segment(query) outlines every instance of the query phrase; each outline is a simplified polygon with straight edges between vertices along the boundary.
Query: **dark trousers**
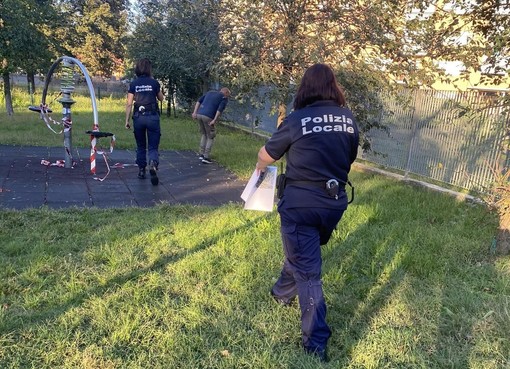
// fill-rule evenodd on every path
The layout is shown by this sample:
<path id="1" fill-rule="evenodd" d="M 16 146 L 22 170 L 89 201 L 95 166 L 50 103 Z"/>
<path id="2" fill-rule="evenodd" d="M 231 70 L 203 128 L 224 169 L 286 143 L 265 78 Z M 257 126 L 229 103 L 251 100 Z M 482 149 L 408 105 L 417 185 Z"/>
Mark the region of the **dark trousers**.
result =
<path id="1" fill-rule="evenodd" d="M 159 163 L 159 146 L 161 134 L 160 125 L 160 117 L 158 113 L 150 114 L 143 114 L 135 113 L 133 117 L 133 130 L 137 146 L 136 153 L 136 164 L 141 168 L 145 168 L 147 164 L 147 151 L 148 153 L 149 162 L 153 160 L 157 166 Z"/>
<path id="2" fill-rule="evenodd" d="M 323 351 L 332 332 L 326 322 L 326 314 L 327 310 L 323 294 L 321 275 L 322 262 L 321 251 L 321 245 L 327 243 L 332 233 L 343 214 L 343 210 L 316 208 L 279 209 L 281 221 L 281 233 L 285 258 L 280 276 L 273 288 L 273 294 L 287 303 L 298 296 L 301 313 L 302 344 L 304 348 L 310 351 Z"/>

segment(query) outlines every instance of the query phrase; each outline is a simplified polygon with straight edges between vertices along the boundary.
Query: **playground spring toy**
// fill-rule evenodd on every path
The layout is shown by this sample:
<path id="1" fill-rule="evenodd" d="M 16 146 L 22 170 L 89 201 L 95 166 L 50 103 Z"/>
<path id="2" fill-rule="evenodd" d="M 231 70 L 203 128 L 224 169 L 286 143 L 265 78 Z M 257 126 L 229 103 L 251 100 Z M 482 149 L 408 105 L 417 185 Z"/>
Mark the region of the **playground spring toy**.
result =
<path id="1" fill-rule="evenodd" d="M 108 161 L 107 152 L 98 145 L 99 138 L 110 137 L 110 142 L 109 153 L 113 152 L 115 141 L 115 137 L 113 133 L 99 131 L 98 114 L 94 89 L 91 79 L 84 65 L 77 59 L 67 56 L 62 56 L 55 61 L 50 68 L 46 77 L 42 95 L 42 100 L 39 106 L 30 106 L 29 109 L 39 113 L 41 118 L 49 129 L 56 134 L 64 134 L 64 139 L 65 157 L 63 165 L 66 168 L 72 168 L 74 164 L 72 154 L 72 121 L 71 108 L 75 101 L 71 96 L 74 90 L 74 75 L 76 66 L 79 68 L 85 78 L 92 103 L 93 119 L 94 120 L 92 129 L 85 132 L 90 136 L 91 147 L 90 158 L 91 172 L 96 180 L 102 181 L 107 177 L 110 172 L 110 167 Z M 59 68 L 61 75 L 61 80 L 60 93 L 57 101 L 62 104 L 62 119 L 58 121 L 52 118 L 51 113 L 53 112 L 46 101 L 49 86 L 52 76 Z M 96 155 L 102 155 L 107 168 L 107 173 L 102 178 L 96 177 Z M 56 130 L 51 126 L 59 126 L 60 130 Z"/>

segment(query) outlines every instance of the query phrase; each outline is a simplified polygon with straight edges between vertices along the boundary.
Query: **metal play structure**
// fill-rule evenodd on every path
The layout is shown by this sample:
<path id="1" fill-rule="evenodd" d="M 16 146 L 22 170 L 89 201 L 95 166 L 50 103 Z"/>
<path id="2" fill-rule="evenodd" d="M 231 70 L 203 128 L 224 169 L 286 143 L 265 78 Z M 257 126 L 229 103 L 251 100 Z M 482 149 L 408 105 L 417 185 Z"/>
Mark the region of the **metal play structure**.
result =
<path id="1" fill-rule="evenodd" d="M 98 142 L 99 138 L 107 137 L 111 138 L 109 152 L 110 154 L 113 150 L 115 142 L 115 137 L 113 133 L 99 131 L 98 114 L 94 89 L 91 79 L 84 65 L 77 59 L 67 56 L 62 56 L 56 60 L 50 68 L 46 77 L 42 95 L 42 100 L 40 106 L 30 106 L 29 109 L 39 113 L 41 118 L 49 129 L 56 134 L 64 134 L 64 148 L 65 148 L 63 165 L 58 165 L 67 168 L 72 168 L 74 165 L 72 154 L 72 121 L 71 108 L 75 101 L 71 96 L 74 90 L 74 74 L 76 65 L 79 68 L 85 78 L 90 96 L 93 113 L 93 125 L 92 130 L 84 132 L 90 135 L 91 145 L 90 158 L 91 172 L 96 180 L 102 181 L 107 177 L 110 172 L 110 168 L 107 156 L 107 152 L 99 147 Z M 51 117 L 52 111 L 46 101 L 49 86 L 52 76 L 56 70 L 60 68 L 61 80 L 60 93 L 57 101 L 62 104 L 62 118 L 59 122 Z M 107 168 L 107 173 L 102 178 L 96 177 L 96 155 L 102 155 Z M 60 126 L 60 131 L 53 129 L 52 126 Z M 44 164 L 49 165 L 46 161 Z"/>

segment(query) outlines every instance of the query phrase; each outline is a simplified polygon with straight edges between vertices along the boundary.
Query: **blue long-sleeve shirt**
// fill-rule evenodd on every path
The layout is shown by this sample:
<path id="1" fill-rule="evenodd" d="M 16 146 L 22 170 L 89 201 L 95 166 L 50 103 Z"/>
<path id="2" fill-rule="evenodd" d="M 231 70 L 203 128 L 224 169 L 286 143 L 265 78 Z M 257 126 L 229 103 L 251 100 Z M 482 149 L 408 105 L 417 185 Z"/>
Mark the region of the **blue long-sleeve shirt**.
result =
<path id="1" fill-rule="evenodd" d="M 222 93 L 218 91 L 209 91 L 197 101 L 201 104 L 196 114 L 204 115 L 214 120 L 217 111 L 222 113 L 226 107 L 228 102 L 228 98 Z"/>

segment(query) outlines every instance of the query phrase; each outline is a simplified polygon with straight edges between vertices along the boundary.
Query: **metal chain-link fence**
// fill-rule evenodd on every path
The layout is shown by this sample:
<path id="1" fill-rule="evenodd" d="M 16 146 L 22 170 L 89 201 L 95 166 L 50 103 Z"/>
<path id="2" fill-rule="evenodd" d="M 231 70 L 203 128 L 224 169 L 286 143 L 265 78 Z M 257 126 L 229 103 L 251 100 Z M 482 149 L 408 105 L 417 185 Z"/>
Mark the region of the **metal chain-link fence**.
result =
<path id="1" fill-rule="evenodd" d="M 384 98 L 385 108 L 381 115 L 382 124 L 388 127 L 388 132 L 375 129 L 368 132 L 367 137 L 371 143 L 372 151 L 365 153 L 360 151 L 359 158 L 386 167 L 403 171 L 407 175 L 414 174 L 458 187 L 470 190 L 482 190 L 494 180 L 494 170 L 510 168 L 510 155 L 508 151 L 508 140 L 510 133 L 510 116 L 503 108 L 490 104 L 496 101 L 494 93 L 474 91 L 463 92 L 453 91 L 418 90 L 413 91 L 403 90 L 400 98 Z M 232 101 L 225 112 L 225 119 L 236 125 L 240 125 L 252 131 L 260 131 L 272 134 L 276 129 L 276 114 L 271 114 L 267 103 L 262 109 Z"/>
<path id="2" fill-rule="evenodd" d="M 508 139 L 510 119 L 503 107 L 491 105 L 497 101 L 493 93 L 423 90 L 405 91 L 412 103 L 404 107 L 393 99 L 385 99 L 386 107 L 381 120 L 389 129 L 389 133 L 374 129 L 368 133 L 373 151 L 366 153 L 361 153 L 360 157 L 370 162 L 404 171 L 407 175 L 411 173 L 470 190 L 482 190 L 494 180 L 495 171 L 510 167 L 509 152 L 504 140 Z"/>
<path id="3" fill-rule="evenodd" d="M 112 80 L 95 77 L 91 77 L 93 83 L 96 96 L 99 99 L 110 96 L 117 97 L 125 96 L 129 85 L 128 81 L 122 81 Z M 20 75 L 12 74 L 10 77 L 10 84 L 12 89 L 18 87 L 28 91 L 29 89 L 29 85 L 27 81 L 26 75 Z M 82 75 L 76 74 L 74 82 L 74 93 L 88 95 L 89 91 L 85 79 Z M 58 76 L 54 76 L 51 80 L 48 90 L 52 92 L 60 91 L 61 81 Z M 34 80 L 36 89 L 41 89 L 44 84 L 44 80 L 45 76 L 35 76 Z"/>

